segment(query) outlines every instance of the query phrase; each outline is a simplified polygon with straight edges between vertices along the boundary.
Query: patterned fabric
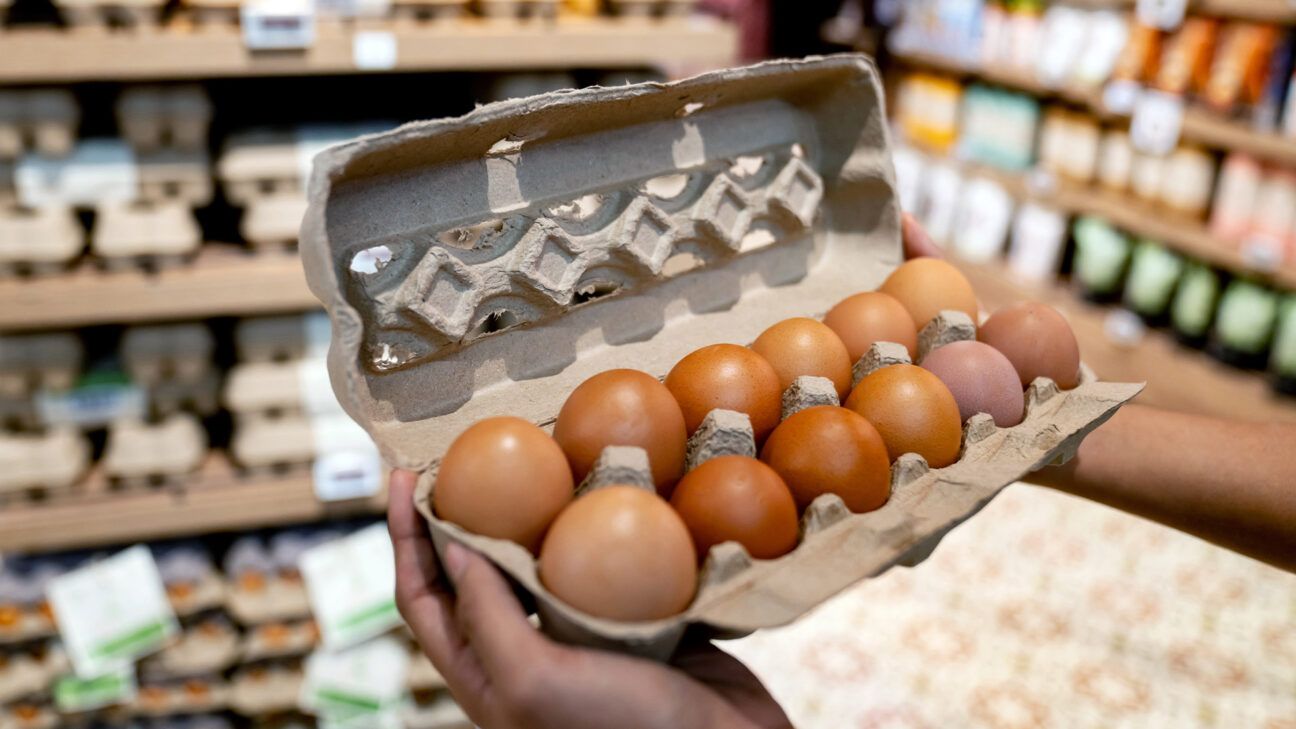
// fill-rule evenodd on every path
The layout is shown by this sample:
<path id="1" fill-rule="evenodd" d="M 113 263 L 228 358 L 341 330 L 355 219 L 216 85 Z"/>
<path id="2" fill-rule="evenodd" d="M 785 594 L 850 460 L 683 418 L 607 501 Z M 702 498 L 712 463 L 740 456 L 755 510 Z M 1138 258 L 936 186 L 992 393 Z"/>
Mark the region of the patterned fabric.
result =
<path id="1" fill-rule="evenodd" d="M 1157 525 L 1083 500 L 1025 484 L 1010 487 L 978 516 L 950 534 L 927 562 L 912 570 L 898 569 L 855 587 L 793 625 L 722 645 L 757 672 L 800 729 L 1038 728 L 1215 727 L 1222 729 L 1296 729 L 1296 577 Z"/>

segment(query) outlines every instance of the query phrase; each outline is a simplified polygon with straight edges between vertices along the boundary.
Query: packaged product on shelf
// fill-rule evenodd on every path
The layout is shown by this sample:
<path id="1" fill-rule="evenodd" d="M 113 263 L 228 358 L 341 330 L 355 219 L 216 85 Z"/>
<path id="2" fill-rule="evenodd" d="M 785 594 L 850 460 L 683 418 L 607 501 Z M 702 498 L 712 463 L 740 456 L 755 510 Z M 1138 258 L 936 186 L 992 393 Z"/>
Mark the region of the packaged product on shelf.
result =
<path id="1" fill-rule="evenodd" d="M 959 257 L 973 262 L 984 263 L 992 261 L 999 257 L 1007 240 L 1015 206 L 1015 200 L 1002 186 L 990 179 L 973 177 L 964 187 L 956 217 L 952 245 Z"/>
<path id="2" fill-rule="evenodd" d="M 1131 189 L 1134 194 L 1146 201 L 1154 201 L 1159 200 L 1164 181 L 1166 158 L 1135 151 L 1131 172 Z"/>
<path id="3" fill-rule="evenodd" d="M 0 601 L 0 644 L 9 644 L 52 636 L 55 630 L 54 616 L 46 596 L 46 588 L 51 580 L 67 571 L 80 560 L 76 557 L 60 556 L 22 557 L 10 555 L 0 565 Z"/>
<path id="4" fill-rule="evenodd" d="M 607 4 L 612 14 L 619 17 L 636 18 L 659 17 L 683 17 L 689 15 L 697 4 L 697 0 L 608 0 Z M 575 0 L 578 5 L 589 6 L 593 7 L 594 12 L 589 14 L 597 14 L 598 3 L 594 0 Z M 569 4 L 573 0 L 567 0 Z"/>
<path id="5" fill-rule="evenodd" d="M 922 218 L 921 206 L 922 202 L 921 196 L 923 180 L 928 161 L 923 154 L 909 147 L 897 144 L 893 152 L 893 163 L 895 168 L 897 192 L 902 210 Z"/>
<path id="6" fill-rule="evenodd" d="M 936 243 L 943 246 L 948 245 L 953 235 L 960 197 L 964 182 L 962 174 L 954 164 L 939 160 L 928 168 L 923 189 L 921 209 L 923 213 L 921 221 L 925 229 Z"/>
<path id="7" fill-rule="evenodd" d="M 1043 6 L 1042 0 L 1017 0 L 1010 5 L 1012 11 L 1008 17 L 1008 51 L 1007 60 L 1010 67 L 1018 69 L 1029 69 L 1035 66 L 1040 47 Z"/>
<path id="8" fill-rule="evenodd" d="M 550 21 L 556 18 L 559 0 L 477 0 L 476 7 L 479 13 L 488 20 L 512 21 Z"/>
<path id="9" fill-rule="evenodd" d="M 97 137 L 77 140 L 68 155 L 58 157 L 34 153 L 27 153 L 19 159 L 15 168 L 15 185 L 20 203 L 32 207 L 61 206 L 85 209 L 108 203 L 129 203 L 138 199 L 140 192 L 140 165 L 132 149 L 119 138 Z"/>
<path id="10" fill-rule="evenodd" d="M 1144 318 L 1153 321 L 1158 320 L 1167 313 L 1177 284 L 1183 272 L 1185 263 L 1182 257 L 1158 243 L 1141 239 L 1134 248 L 1128 278 L 1125 284 L 1123 301 L 1126 306 Z"/>
<path id="11" fill-rule="evenodd" d="M 1136 84 L 1151 80 L 1157 76 L 1161 55 L 1162 33 L 1157 29 L 1138 22 L 1132 22 L 1128 40 L 1113 69 L 1111 79 L 1115 82 L 1132 82 Z M 1119 112 L 1123 110 L 1112 109 Z"/>
<path id="12" fill-rule="evenodd" d="M 124 90 L 115 105 L 117 121 L 122 134 L 137 151 L 145 152 L 170 147 L 181 149 L 205 150 L 212 113 L 212 104 L 203 87 L 196 85 L 174 86 L 135 86 Z"/>
<path id="13" fill-rule="evenodd" d="M 215 413 L 219 408 L 221 385 L 221 372 L 213 369 L 195 380 L 183 380 L 175 378 L 168 378 L 156 382 L 147 388 L 148 413 L 155 418 L 164 418 L 176 412 L 189 412 L 201 417 L 207 417 Z"/>
<path id="14" fill-rule="evenodd" d="M 167 379 L 191 382 L 200 380 L 212 369 L 212 354 L 215 344 L 210 328 L 203 322 L 194 323 L 136 326 L 126 330 L 122 337 L 120 348 L 121 359 L 132 380 L 140 384 L 151 385 Z"/>
<path id="15" fill-rule="evenodd" d="M 0 503 L 35 496 L 47 498 L 70 492 L 80 486 L 90 466 L 91 444 L 75 427 L 63 426 L 32 433 L 0 433 Z"/>
<path id="16" fill-rule="evenodd" d="M 244 536 L 235 542 L 225 556 L 224 572 L 231 583 L 227 591 L 227 610 L 243 625 L 300 620 L 310 616 L 307 594 L 297 564 L 299 554 L 311 546 L 337 537 L 341 533 L 336 527 L 284 531 L 267 538 L 257 535 Z"/>
<path id="17" fill-rule="evenodd" d="M 0 396 L 11 397 L 27 396 L 39 390 L 67 390 L 75 384 L 83 363 L 84 351 L 80 337 L 75 332 L 48 332 L 37 334 L 0 336 Z"/>
<path id="18" fill-rule="evenodd" d="M 211 559 L 211 555 L 201 542 L 180 541 L 153 545 L 151 549 L 169 598 L 177 615 L 185 616 L 218 607 L 224 604 L 225 583 Z"/>
<path id="19" fill-rule="evenodd" d="M 300 659 L 277 659 L 240 667 L 233 672 L 230 681 L 229 708 L 245 717 L 278 713 L 296 709 L 304 677 Z"/>
<path id="20" fill-rule="evenodd" d="M 53 157 L 62 157 L 70 153 L 75 143 L 80 117 L 80 109 L 72 92 L 62 89 L 41 89 L 37 90 L 0 90 L 0 159 L 14 159 L 30 151 Z"/>
<path id="21" fill-rule="evenodd" d="M 1051 283 L 1058 274 L 1066 247 L 1067 237 L 1067 217 L 1064 213 L 1033 202 L 1027 202 L 1020 207 L 1013 224 L 1011 241 L 1008 256 L 1008 266 L 1016 274 L 1029 280 L 1044 283 Z"/>
<path id="22" fill-rule="evenodd" d="M 1220 300 L 1214 328 L 1215 339 L 1218 346 L 1211 350 L 1226 362 L 1251 367 L 1264 367 L 1277 319 L 1279 298 L 1275 292 L 1259 284 L 1242 279 L 1236 279 L 1229 284 Z"/>
<path id="23" fill-rule="evenodd" d="M 1288 30 L 1281 30 L 1266 71 L 1263 89 L 1251 115 L 1251 123 L 1257 130 L 1267 133 L 1278 133 L 1284 109 L 1290 74 L 1296 61 L 1296 34 Z"/>
<path id="24" fill-rule="evenodd" d="M 1207 82 L 1200 87 L 1201 97 L 1208 107 L 1224 114 L 1231 114 L 1240 107 L 1250 108 L 1258 103 L 1265 89 L 1273 55 L 1278 39 L 1278 30 L 1275 26 L 1238 22 L 1231 22 L 1224 27 Z"/>
<path id="25" fill-rule="evenodd" d="M 100 464 L 110 483 L 124 487 L 136 487 L 159 484 L 179 484 L 200 468 L 208 455 L 208 443 L 206 430 L 194 415 L 186 413 L 175 413 L 160 421 L 153 423 L 130 419 L 117 420 L 109 426 L 107 442 Z"/>
<path id="26" fill-rule="evenodd" d="M 91 251 L 110 268 L 131 268 L 141 265 L 157 268 L 180 266 L 197 252 L 202 239 L 202 232 L 190 207 L 183 202 L 154 203 L 137 202 L 100 205 L 96 209 L 95 220 L 91 233 Z"/>
<path id="27" fill-rule="evenodd" d="M 247 318 L 239 320 L 235 329 L 235 344 L 239 361 L 246 363 L 280 362 L 326 355 L 330 334 L 328 319 L 321 311 L 311 313 Z"/>
<path id="28" fill-rule="evenodd" d="M 1206 265 L 1196 262 L 1188 264 L 1174 297 L 1171 307 L 1171 321 L 1178 339 L 1184 344 L 1197 347 L 1204 346 L 1214 319 L 1220 288 L 1219 275 Z"/>
<path id="29" fill-rule="evenodd" d="M 214 192 L 211 164 L 205 149 L 161 148 L 137 154 L 138 176 L 138 195 L 140 200 L 157 203 L 174 201 L 186 204 L 192 207 L 203 207 L 211 202 Z"/>
<path id="30" fill-rule="evenodd" d="M 0 706 L 46 693 L 57 677 L 72 670 L 66 654 L 57 640 L 41 640 L 8 647 L 0 647 Z"/>
<path id="31" fill-rule="evenodd" d="M 183 678 L 189 678 L 220 673 L 239 661 L 241 645 L 239 632 L 227 618 L 218 614 L 209 614 L 199 618 L 183 628 L 179 635 L 160 651 L 143 659 L 137 667 L 141 681 L 161 681 Z"/>
<path id="32" fill-rule="evenodd" d="M 913 74 L 906 77 L 899 88 L 896 104 L 898 125 L 908 142 L 936 152 L 947 152 L 957 140 L 959 113 L 963 86 L 953 79 L 923 74 Z"/>
<path id="33" fill-rule="evenodd" d="M 392 0 L 390 11 L 393 22 L 399 24 L 417 24 L 422 23 L 451 21 L 466 15 L 468 11 L 469 0 Z"/>
<path id="34" fill-rule="evenodd" d="M 1178 95 L 1184 95 L 1205 87 L 1210 76 L 1212 55 L 1219 26 L 1219 20 L 1201 17 L 1188 17 L 1182 25 L 1167 38 L 1163 45 L 1161 59 L 1152 85 L 1159 90 Z"/>
<path id="35" fill-rule="evenodd" d="M 1063 85 L 1085 51 L 1090 29 L 1090 13 L 1084 10 L 1063 5 L 1050 5 L 1044 14 L 1039 34 L 1039 41 L 1036 62 L 1036 74 L 1040 81 L 1051 88 Z"/>
<path id="36" fill-rule="evenodd" d="M 269 622 L 246 627 L 240 652 L 244 663 L 273 658 L 306 655 L 319 644 L 319 630 L 314 620 L 310 619 Z"/>
<path id="37" fill-rule="evenodd" d="M 1159 200 L 1168 207 L 1195 216 L 1205 215 L 1210 205 L 1215 175 L 1215 160 L 1213 156 L 1198 148 L 1182 146 L 1165 158 Z"/>
<path id="38" fill-rule="evenodd" d="M 1128 238 L 1104 219 L 1091 216 L 1084 216 L 1076 219 L 1073 226 L 1073 234 L 1076 245 L 1073 263 L 1073 275 L 1086 296 L 1098 300 L 1109 300 L 1119 294 L 1130 255 L 1131 245 Z"/>
<path id="39" fill-rule="evenodd" d="M 1124 192 L 1130 189 L 1135 153 L 1128 131 L 1117 129 L 1109 129 L 1103 134 L 1097 167 L 1097 179 L 1104 187 L 1117 192 Z"/>
<path id="40" fill-rule="evenodd" d="M 1271 350 L 1269 370 L 1277 377 L 1275 384 L 1278 390 L 1290 395 L 1296 395 L 1296 294 L 1289 293 L 1284 297 L 1280 306 L 1279 317 Z"/>
<path id="41" fill-rule="evenodd" d="M 180 678 L 170 678 L 153 681 L 141 679 L 136 699 L 129 707 L 131 714 L 143 716 L 163 716 L 179 714 L 193 714 L 224 710 L 231 705 L 232 693 L 230 684 L 218 673 L 213 673 Z"/>
<path id="42" fill-rule="evenodd" d="M 967 159 L 1009 170 L 1023 170 L 1031 166 L 1033 144 L 1039 119 L 1039 103 L 1029 95 L 1006 92 L 979 85 L 973 85 L 964 93 L 962 120 L 959 143 L 959 155 Z"/>
<path id="43" fill-rule="evenodd" d="M 1130 21 L 1123 13 L 1096 9 L 1088 14 L 1088 27 L 1082 52 L 1078 56 L 1071 72 L 1071 83 L 1081 88 L 1089 89 L 1099 86 L 1110 78 L 1130 35 Z"/>
<path id="44" fill-rule="evenodd" d="M 7 729 L 11 726 L 17 729 L 53 729 L 63 726 L 63 721 L 52 705 L 45 700 L 36 699 L 19 701 L 0 707 L 0 720 L 6 723 L 0 725 Z"/>
<path id="45" fill-rule="evenodd" d="M 1251 225 L 1241 243 L 1243 256 L 1254 266 L 1262 270 L 1271 270 L 1281 265 L 1286 258 L 1289 247 L 1296 244 L 1296 173 L 1287 170 L 1275 169 L 1266 174 L 1255 198 L 1251 218 Z"/>
<path id="46" fill-rule="evenodd" d="M 12 203 L 0 203 L 0 279 L 26 274 L 35 276 L 52 275 L 65 271 L 81 254 L 85 247 L 86 233 L 74 211 L 68 206 L 55 204 L 30 207 Z"/>
<path id="47" fill-rule="evenodd" d="M 1240 152 L 1229 153 L 1222 166 L 1211 212 L 1209 228 L 1212 234 L 1226 241 L 1240 242 L 1252 228 L 1252 220 L 1264 175 L 1263 167 L 1254 157 Z"/>
<path id="48" fill-rule="evenodd" d="M 1040 167 L 1064 177 L 1086 184 L 1091 182 L 1095 174 L 1099 152 L 1101 130 L 1096 120 L 1085 114 L 1077 114 L 1061 108 L 1054 108 L 1046 115 L 1040 138 Z"/>
<path id="49" fill-rule="evenodd" d="M 123 26 L 136 29 L 143 29 L 160 24 L 164 4 L 163 0 L 130 0 L 111 2 L 100 0 L 56 0 L 54 4 L 58 9 L 64 21 L 70 26 L 83 28 L 108 30 L 115 27 Z"/>

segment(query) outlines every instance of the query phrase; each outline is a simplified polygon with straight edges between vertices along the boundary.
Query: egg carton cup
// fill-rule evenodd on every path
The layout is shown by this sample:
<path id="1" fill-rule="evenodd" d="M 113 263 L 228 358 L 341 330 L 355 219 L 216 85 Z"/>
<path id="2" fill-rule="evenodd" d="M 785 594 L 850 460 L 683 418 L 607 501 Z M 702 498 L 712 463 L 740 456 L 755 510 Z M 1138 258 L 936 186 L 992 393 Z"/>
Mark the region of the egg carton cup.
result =
<path id="1" fill-rule="evenodd" d="M 214 192 L 211 163 L 204 149 L 164 148 L 136 155 L 139 179 L 139 198 L 143 201 L 156 203 L 167 202 L 180 202 L 192 207 L 202 207 L 211 203 Z"/>
<path id="2" fill-rule="evenodd" d="M 805 537 L 795 551 L 777 560 L 753 560 L 733 544 L 716 548 L 696 599 L 682 614 L 658 621 L 622 623 L 585 615 L 553 597 L 538 580 L 533 554 L 518 545 L 467 533 L 433 515 L 429 500 L 440 458 L 456 435 L 481 418 L 506 414 L 549 425 L 574 387 L 596 373 L 625 366 L 662 376 L 684 355 L 717 341 L 748 342 L 782 318 L 819 315 L 850 294 L 875 289 L 902 260 L 899 215 L 878 71 L 866 56 L 847 55 L 759 64 L 672 83 L 585 89 L 486 105 L 461 118 L 419 123 L 331 148 L 316 158 L 301 248 L 309 283 L 333 318 L 330 376 L 340 404 L 376 439 L 388 464 L 421 472 L 415 505 L 427 519 L 438 554 L 453 540 L 485 554 L 534 598 L 543 629 L 559 640 L 666 658 L 690 625 L 723 637 L 786 624 L 850 585 L 910 560 L 987 503 L 1001 488 L 1066 453 L 1142 387 L 1094 382 L 1034 403 L 1025 424 L 968 444 L 961 462 L 934 472 L 910 455 L 898 460 L 891 501 L 879 511 L 853 516 L 834 496 L 811 506 Z"/>
<path id="3" fill-rule="evenodd" d="M 199 420 L 191 414 L 176 413 L 156 423 L 148 423 L 131 419 L 124 419 L 113 422 L 109 427 L 108 437 L 101 463 L 102 469 L 110 484 L 128 488 L 181 483 L 201 466 L 208 454 L 207 434 Z"/>
<path id="4" fill-rule="evenodd" d="M 240 235 L 256 249 L 279 250 L 296 246 L 298 239 L 299 225 L 307 207 L 307 199 L 299 192 L 289 192 L 259 198 L 247 204 L 243 212 L 239 226 Z"/>
<path id="5" fill-rule="evenodd" d="M 203 676 L 193 676 L 182 679 L 170 679 L 157 682 L 141 681 L 135 701 L 127 706 L 128 714 L 135 716 L 163 716 L 179 714 L 192 714 L 219 711 L 228 707 L 233 693 L 231 685 L 217 673 Z"/>
<path id="6" fill-rule="evenodd" d="M 250 364 L 274 362 L 282 363 L 305 358 L 311 348 L 307 331 L 307 315 L 293 314 L 294 315 L 257 317 L 242 319 L 237 323 L 234 334 L 236 350 L 240 362 Z"/>
<path id="7" fill-rule="evenodd" d="M 0 205 L 0 279 L 22 276 L 49 276 L 63 273 L 86 247 L 86 233 L 71 207 L 51 207 L 31 208 L 14 204 Z"/>
<path id="8" fill-rule="evenodd" d="M 611 11 L 615 16 L 630 19 L 657 18 L 679 18 L 686 17 L 692 13 L 697 4 L 697 0 L 609 0 L 608 4 Z"/>
<path id="9" fill-rule="evenodd" d="M 65 652 L 55 645 L 48 645 L 41 651 L 20 650 L 3 653 L 3 661 L 0 661 L 0 705 L 41 694 L 47 691 L 58 677 L 71 671 L 71 667 Z"/>
<path id="10" fill-rule="evenodd" d="M 149 681 L 200 676 L 219 673 L 236 664 L 240 657 L 240 636 L 234 626 L 225 621 L 209 620 L 180 632 L 178 638 L 158 652 L 142 660 L 139 665 L 140 677 Z"/>
<path id="11" fill-rule="evenodd" d="M 304 182 L 301 178 L 301 166 L 295 132 L 289 129 L 253 129 L 232 134 L 227 139 L 216 167 L 216 176 L 220 180 L 226 198 L 235 206 L 247 206 L 261 199 L 295 194 L 300 196 L 304 191 Z"/>
<path id="12" fill-rule="evenodd" d="M 154 417 L 163 418 L 175 413 L 186 412 L 205 418 L 219 410 L 221 381 L 220 373 L 213 368 L 193 381 L 167 378 L 156 381 L 148 389 L 149 410 Z"/>
<path id="13" fill-rule="evenodd" d="M 95 222 L 91 234 L 91 251 L 109 269 L 122 270 L 132 268 L 173 268 L 185 265 L 197 253 L 202 240 L 201 230 L 190 206 L 182 202 L 171 201 L 159 203 L 139 203 L 102 205 L 97 208 Z"/>
<path id="14" fill-rule="evenodd" d="M 264 417 L 239 415 L 230 444 L 230 451 L 234 460 L 242 470 L 252 475 L 280 473 L 305 466 L 313 461 L 317 454 L 315 431 L 311 418 L 299 413 L 286 413 L 275 417 Z"/>
<path id="15" fill-rule="evenodd" d="M 206 611 L 222 607 L 225 603 L 226 595 L 226 584 L 222 576 L 214 568 L 210 571 L 186 580 L 167 580 L 165 585 L 168 597 L 176 614 L 181 617 L 193 616 Z"/>
<path id="16" fill-rule="evenodd" d="M 90 466 L 91 444 L 77 429 L 70 427 L 58 427 L 42 433 L 28 434 L 0 433 L 0 504 L 17 502 L 36 498 L 43 499 L 70 493 L 81 486 Z"/>
<path id="17" fill-rule="evenodd" d="M 241 21 L 239 0 L 181 0 L 179 7 L 185 16 L 191 20 L 192 24 L 197 31 L 216 28 L 238 28 Z"/>
<path id="18" fill-rule="evenodd" d="M 16 702 L 7 706 L 0 706 L 0 729 L 55 729 L 63 726 L 63 718 L 47 703 L 23 702 Z"/>
<path id="19" fill-rule="evenodd" d="M 80 338 L 73 332 L 51 332 L 36 334 L 0 336 L 0 397 L 13 398 L 29 396 L 41 390 L 64 391 L 74 386 L 83 364 L 84 352 Z"/>
<path id="20" fill-rule="evenodd" d="M 557 19 L 559 0 L 477 0 L 476 9 L 483 18 L 493 21 L 517 21 L 550 22 Z"/>
<path id="21" fill-rule="evenodd" d="M 310 619 L 279 622 L 271 622 L 249 627 L 245 632 L 240 650 L 241 662 L 246 663 L 271 659 L 306 655 L 316 648 L 319 643 L 319 631 L 314 621 Z"/>
<path id="22" fill-rule="evenodd" d="M 460 20 L 469 14 L 469 0 L 392 0 L 390 13 L 395 24 L 420 24 L 432 22 L 446 22 Z"/>
<path id="23" fill-rule="evenodd" d="M 164 0 L 111 0 L 107 2 L 103 0 L 56 0 L 55 4 L 66 23 L 73 28 L 101 30 L 120 30 L 137 32 L 159 29 L 165 4 Z"/>
<path id="24" fill-rule="evenodd" d="M 204 380 L 212 370 L 212 353 L 216 344 L 210 328 L 201 322 L 178 324 L 152 325 L 131 327 L 123 334 L 119 350 L 124 367 L 133 381 L 143 386 L 152 386 L 167 380 L 194 383 Z"/>
<path id="25" fill-rule="evenodd" d="M 0 429 L 13 434 L 40 432 L 44 424 L 36 409 L 35 400 L 29 396 L 16 397 L 0 396 Z"/>
<path id="26" fill-rule="evenodd" d="M 252 589 L 236 580 L 227 589 L 226 608 L 230 615 L 242 625 L 251 626 L 274 622 L 282 623 L 308 619 L 311 614 L 307 592 L 300 579 L 288 579 L 275 575 L 262 575 L 259 586 Z"/>
<path id="27" fill-rule="evenodd" d="M 273 360 L 235 365 L 228 374 L 222 400 L 227 409 L 239 416 L 263 414 L 269 417 L 301 414 L 302 402 L 300 364 L 294 361 L 278 362 Z"/>
<path id="28" fill-rule="evenodd" d="M 29 150 L 56 157 L 66 156 L 72 151 L 80 118 L 80 108 L 71 92 L 61 89 L 43 89 L 31 91 L 0 91 L 0 159 L 13 160 Z"/>
<path id="29" fill-rule="evenodd" d="M 117 101 L 115 109 L 119 128 L 129 144 L 138 152 L 149 152 L 164 148 L 173 148 L 187 150 L 205 150 L 212 113 L 211 100 L 201 86 L 193 85 L 176 86 L 136 86 L 125 90 Z"/>
<path id="30" fill-rule="evenodd" d="M 254 716 L 295 710 L 304 679 L 304 675 L 299 665 L 267 665 L 240 668 L 236 670 L 231 680 L 229 708 L 242 716 Z"/>

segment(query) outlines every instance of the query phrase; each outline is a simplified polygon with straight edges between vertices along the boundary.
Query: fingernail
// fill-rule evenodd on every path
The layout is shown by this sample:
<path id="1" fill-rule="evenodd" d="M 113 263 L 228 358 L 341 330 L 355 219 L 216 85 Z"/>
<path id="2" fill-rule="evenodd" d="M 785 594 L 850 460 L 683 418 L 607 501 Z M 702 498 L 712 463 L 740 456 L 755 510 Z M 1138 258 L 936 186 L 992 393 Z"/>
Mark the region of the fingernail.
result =
<path id="1" fill-rule="evenodd" d="M 468 556 L 466 549 L 457 543 L 451 541 L 447 546 L 443 558 L 448 571 L 453 579 L 458 580 L 466 569 Z"/>

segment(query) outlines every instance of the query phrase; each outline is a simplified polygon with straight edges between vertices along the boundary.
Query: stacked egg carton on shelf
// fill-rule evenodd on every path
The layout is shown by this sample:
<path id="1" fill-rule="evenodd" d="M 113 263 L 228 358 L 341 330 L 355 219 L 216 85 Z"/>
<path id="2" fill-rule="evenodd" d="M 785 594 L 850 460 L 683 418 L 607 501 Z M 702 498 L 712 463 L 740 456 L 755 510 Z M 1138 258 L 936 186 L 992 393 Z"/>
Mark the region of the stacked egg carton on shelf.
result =
<path id="1" fill-rule="evenodd" d="M 38 412 L 38 400 L 47 394 L 68 392 L 75 384 L 82 367 L 83 351 L 81 342 L 75 333 L 62 332 L 0 337 L 0 444 L 0 503 L 32 495 L 47 497 L 68 492 L 80 483 L 90 464 L 91 446 L 75 426 L 70 424 L 47 425 Z"/>
<path id="2" fill-rule="evenodd" d="M 157 28 L 162 20 L 166 0 L 56 0 L 55 4 L 67 25 L 73 29 L 104 30 L 118 29 L 133 32 L 141 32 Z"/>
<path id="3" fill-rule="evenodd" d="M 469 0 L 392 0 L 390 10 L 393 20 L 398 24 L 417 24 L 453 21 L 468 15 Z"/>
<path id="4" fill-rule="evenodd" d="M 614 16 L 630 19 L 648 19 L 685 17 L 691 14 L 698 0 L 608 0 L 608 7 Z"/>
<path id="5" fill-rule="evenodd" d="M 51 158 L 63 158 L 72 152 L 80 117 L 80 109 L 70 92 L 64 90 L 0 91 L 0 278 L 20 273 L 38 275 L 59 272 L 79 255 L 85 244 L 84 232 L 71 206 L 57 201 L 24 199 L 17 180 L 19 160 L 29 153 Z"/>

